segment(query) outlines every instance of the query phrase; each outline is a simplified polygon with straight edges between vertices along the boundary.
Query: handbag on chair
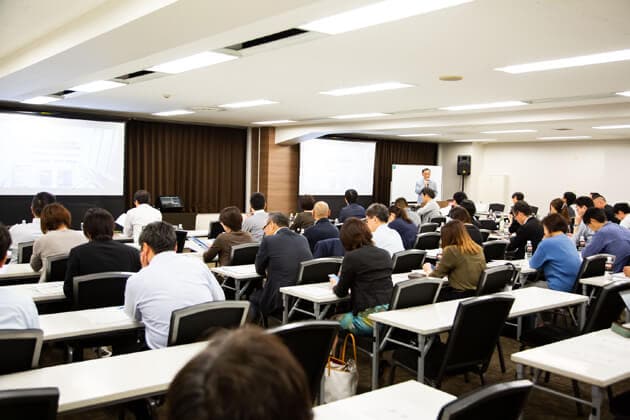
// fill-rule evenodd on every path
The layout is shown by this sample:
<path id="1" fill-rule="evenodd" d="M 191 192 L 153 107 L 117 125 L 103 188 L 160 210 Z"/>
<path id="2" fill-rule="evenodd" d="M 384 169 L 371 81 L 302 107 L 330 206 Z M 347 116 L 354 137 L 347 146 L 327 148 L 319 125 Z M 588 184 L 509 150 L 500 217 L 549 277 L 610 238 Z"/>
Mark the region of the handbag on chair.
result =
<path id="1" fill-rule="evenodd" d="M 323 394 L 322 403 L 327 403 L 346 398 L 356 394 L 358 383 L 357 355 L 355 339 L 352 333 L 348 333 L 345 338 L 341 350 L 340 358 L 330 356 L 325 370 L 323 380 Z M 349 337 L 352 345 L 353 358 L 346 357 L 346 351 Z"/>

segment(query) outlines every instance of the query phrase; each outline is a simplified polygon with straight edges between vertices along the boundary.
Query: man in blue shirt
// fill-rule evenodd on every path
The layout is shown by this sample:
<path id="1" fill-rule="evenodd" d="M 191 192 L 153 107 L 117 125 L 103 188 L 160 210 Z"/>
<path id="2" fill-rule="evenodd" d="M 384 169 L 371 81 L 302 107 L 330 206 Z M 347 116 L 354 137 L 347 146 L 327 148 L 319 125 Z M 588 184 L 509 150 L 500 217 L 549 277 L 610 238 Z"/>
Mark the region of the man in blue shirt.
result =
<path id="1" fill-rule="evenodd" d="M 630 264 L 630 232 L 616 224 L 607 221 L 605 213 L 603 209 L 593 207 L 585 211 L 583 218 L 583 222 L 595 233 L 590 242 L 582 252 L 582 256 L 585 257 L 603 253 L 614 255 L 615 259 L 613 266 L 613 272 L 621 272 L 624 266 Z"/>

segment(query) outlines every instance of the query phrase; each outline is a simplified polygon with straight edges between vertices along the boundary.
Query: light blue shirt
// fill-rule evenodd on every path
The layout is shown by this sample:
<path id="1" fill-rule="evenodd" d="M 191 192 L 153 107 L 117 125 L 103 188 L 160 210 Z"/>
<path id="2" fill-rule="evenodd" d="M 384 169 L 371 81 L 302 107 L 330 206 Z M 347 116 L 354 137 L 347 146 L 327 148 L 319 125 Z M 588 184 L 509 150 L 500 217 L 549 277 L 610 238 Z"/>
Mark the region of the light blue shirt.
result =
<path id="1" fill-rule="evenodd" d="M 0 329 L 40 329 L 39 323 L 38 312 L 32 298 L 24 294 L 9 290 L 4 287 L 0 287 Z"/>
<path id="2" fill-rule="evenodd" d="M 573 241 L 563 234 L 543 239 L 539 244 L 533 256 L 529 261 L 529 267 L 536 269 L 543 269 L 546 278 L 550 289 L 568 292 L 572 291 L 581 265 L 581 260 Z"/>
<path id="3" fill-rule="evenodd" d="M 148 265 L 129 278 L 126 284 L 125 295 L 125 312 L 131 317 L 143 322 L 145 326 L 145 337 L 147 345 L 153 349 L 166 347 L 169 331 L 171 315 L 174 310 L 205 302 L 225 300 L 224 292 L 210 270 L 201 260 L 177 254 L 173 251 L 168 251 L 157 254 L 153 257 Z"/>
<path id="4" fill-rule="evenodd" d="M 268 213 L 263 210 L 255 210 L 254 213 L 245 218 L 242 224 L 242 230 L 250 233 L 253 239 L 258 242 L 261 242 L 264 235 L 263 229 L 267 221 L 268 217 Z"/>
<path id="5" fill-rule="evenodd" d="M 396 230 L 392 229 L 385 224 L 382 224 L 372 233 L 373 241 L 376 247 L 381 248 L 389 252 L 390 256 L 397 252 L 405 250 L 400 234 Z"/>

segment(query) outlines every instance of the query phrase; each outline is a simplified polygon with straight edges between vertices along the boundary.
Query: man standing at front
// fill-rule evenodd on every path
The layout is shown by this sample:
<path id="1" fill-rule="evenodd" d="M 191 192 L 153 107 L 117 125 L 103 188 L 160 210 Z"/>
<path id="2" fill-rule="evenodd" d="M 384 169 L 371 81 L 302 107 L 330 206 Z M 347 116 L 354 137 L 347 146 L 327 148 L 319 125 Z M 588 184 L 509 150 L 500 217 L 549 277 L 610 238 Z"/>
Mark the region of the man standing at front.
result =
<path id="1" fill-rule="evenodd" d="M 439 196 L 437 183 L 431 179 L 431 170 L 428 168 L 424 168 L 422 171 L 422 179 L 416 182 L 415 189 L 415 193 L 418 195 L 417 202 L 421 204 L 422 200 L 421 193 L 424 188 L 429 188 L 435 192 L 435 196 Z"/>
<path id="2" fill-rule="evenodd" d="M 174 310 L 206 302 L 225 300 L 224 292 L 206 265 L 199 259 L 182 256 L 175 253 L 176 243 L 175 229 L 170 224 L 163 222 L 154 222 L 145 226 L 140 236 L 142 270 L 128 278 L 125 291 L 125 312 L 131 317 L 144 323 L 146 344 L 152 349 L 166 347 L 169 331 L 171 315 Z"/>

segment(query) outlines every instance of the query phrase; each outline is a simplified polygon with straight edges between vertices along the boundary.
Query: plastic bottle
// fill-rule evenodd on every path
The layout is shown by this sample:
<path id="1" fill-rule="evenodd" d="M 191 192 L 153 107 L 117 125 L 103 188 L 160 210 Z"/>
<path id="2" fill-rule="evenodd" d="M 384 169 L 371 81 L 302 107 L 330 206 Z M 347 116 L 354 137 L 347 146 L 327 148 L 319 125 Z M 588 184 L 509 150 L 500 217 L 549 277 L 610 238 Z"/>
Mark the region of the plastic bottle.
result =
<path id="1" fill-rule="evenodd" d="M 528 240 L 526 244 L 525 253 L 525 259 L 528 260 L 532 257 L 533 252 L 533 248 L 532 244 L 530 240 Z"/>
<path id="2" fill-rule="evenodd" d="M 611 281 L 612 277 L 614 259 L 612 256 L 608 256 L 606 260 L 605 267 L 605 278 Z"/>
<path id="3" fill-rule="evenodd" d="M 585 248 L 586 242 L 585 238 L 582 234 L 579 239 L 578 251 L 580 251 L 580 252 Z"/>

